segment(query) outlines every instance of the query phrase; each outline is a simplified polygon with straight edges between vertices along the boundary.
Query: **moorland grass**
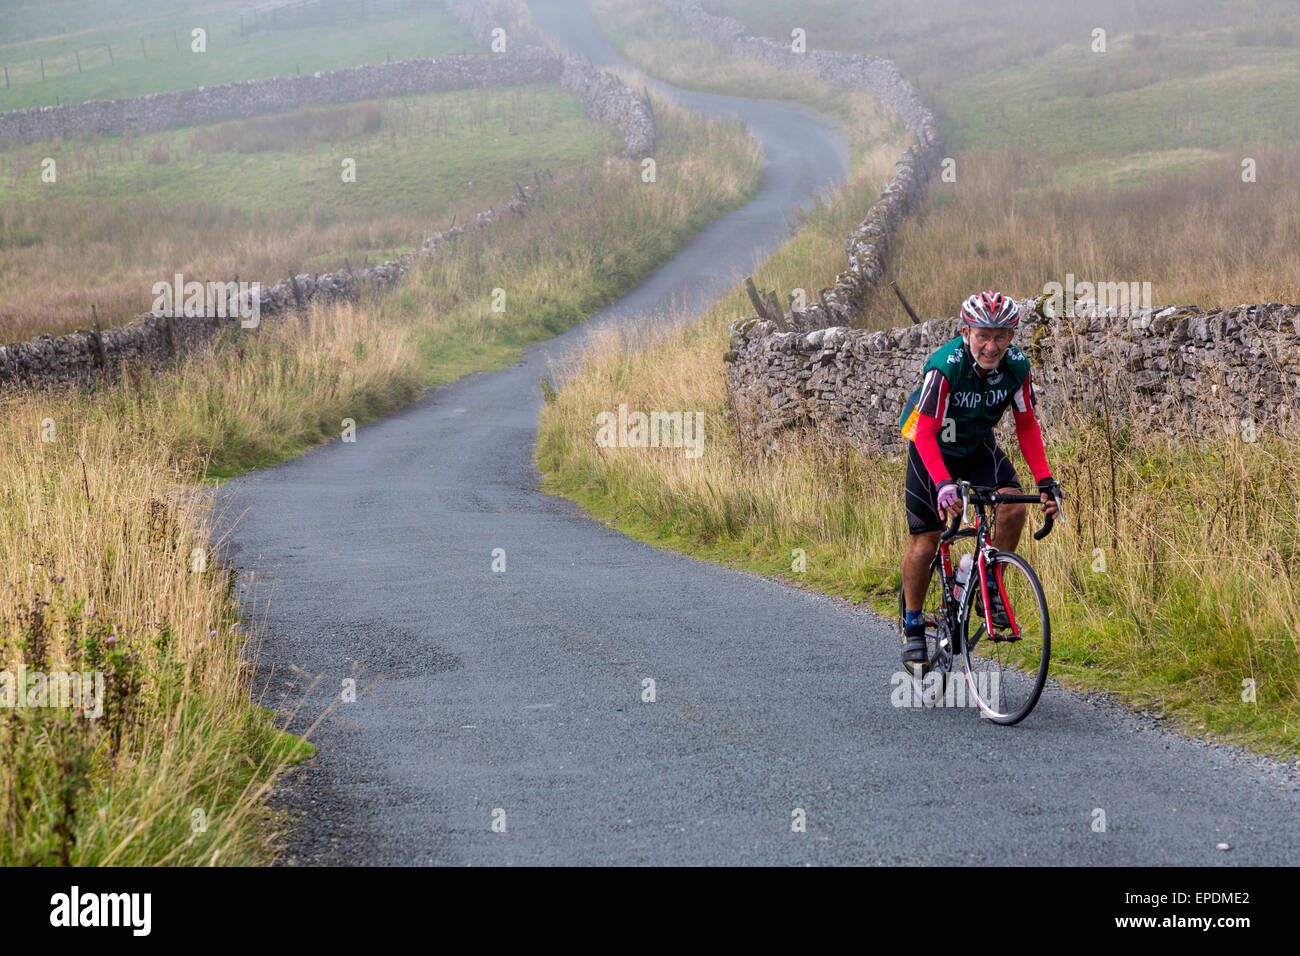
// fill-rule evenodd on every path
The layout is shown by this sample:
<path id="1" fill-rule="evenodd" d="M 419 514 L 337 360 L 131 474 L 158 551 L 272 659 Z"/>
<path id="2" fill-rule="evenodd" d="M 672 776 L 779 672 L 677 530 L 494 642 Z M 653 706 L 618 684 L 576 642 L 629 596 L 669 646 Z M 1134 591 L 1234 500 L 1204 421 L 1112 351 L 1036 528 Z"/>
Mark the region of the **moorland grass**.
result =
<path id="1" fill-rule="evenodd" d="M 11 342 L 86 326 L 92 302 L 104 327 L 127 323 L 153 307 L 152 285 L 180 272 L 188 278 L 276 282 L 289 270 L 314 272 L 377 261 L 417 246 L 423 235 L 507 201 L 518 183 L 603 160 L 622 146 L 616 131 L 586 119 L 582 103 L 551 85 L 529 85 L 506 89 L 467 90 L 323 107 L 138 136 L 76 137 L 63 142 L 0 146 L 0 279 L 6 292 L 0 304 L 0 341 Z M 56 182 L 42 181 L 44 158 L 54 159 Z M 343 160 L 353 160 L 355 177 L 345 182 Z"/>

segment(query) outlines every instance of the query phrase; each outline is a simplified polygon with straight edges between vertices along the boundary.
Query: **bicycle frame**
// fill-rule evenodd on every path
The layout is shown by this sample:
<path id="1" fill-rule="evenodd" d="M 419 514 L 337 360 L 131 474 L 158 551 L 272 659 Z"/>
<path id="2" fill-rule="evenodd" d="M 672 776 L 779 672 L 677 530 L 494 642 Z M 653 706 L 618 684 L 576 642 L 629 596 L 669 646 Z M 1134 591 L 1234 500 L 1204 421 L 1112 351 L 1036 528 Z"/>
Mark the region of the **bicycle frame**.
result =
<path id="1" fill-rule="evenodd" d="M 951 649 L 939 648 L 947 660 L 945 669 L 951 674 L 951 660 L 963 653 L 963 643 L 974 602 L 975 588 L 978 586 L 984 608 L 990 608 L 988 565 L 1000 550 L 988 542 L 996 530 L 996 508 L 998 504 L 1037 503 L 1040 499 L 1030 495 L 1004 494 L 993 505 L 977 500 L 974 505 L 975 521 L 964 528 L 960 528 L 971 508 L 970 493 L 974 486 L 964 481 L 958 483 L 964 509 L 941 536 L 938 551 L 943 613 L 946 617 L 947 633 L 951 641 Z M 954 541 L 971 537 L 976 538 L 975 559 L 960 601 L 955 597 L 956 575 L 951 558 L 951 546 Z M 1013 641 L 1021 639 L 1021 631 L 1006 593 L 1002 578 L 1002 565 L 996 563 L 993 582 L 1010 625 L 1010 636 L 999 636 L 986 626 L 986 632 L 992 641 Z M 1045 519 L 1042 529 L 1033 535 L 1038 541 L 1051 531 L 1054 519 L 1050 513 Z M 1061 501 L 1055 498 L 1060 516 Z M 992 508 L 992 514 L 986 516 L 985 508 Z"/>
<path id="2" fill-rule="evenodd" d="M 944 610 L 948 617 L 948 630 L 953 642 L 952 653 L 959 656 L 963 650 L 963 639 L 974 603 L 974 597 L 978 588 L 985 608 L 990 607 L 989 598 L 988 564 L 999 549 L 987 542 L 992 535 L 989 526 L 996 526 L 996 518 L 985 518 L 982 506 L 977 505 L 974 524 L 940 541 L 938 552 L 940 559 L 939 567 Z M 972 537 L 976 538 L 975 557 L 970 574 L 959 602 L 955 596 L 956 574 L 951 557 L 951 546 L 955 540 Z M 1000 602 L 1005 609 L 1011 624 L 1011 639 L 1019 639 L 1020 631 L 1008 602 L 1002 580 L 1000 567 L 995 567 L 994 586 L 998 589 Z"/>

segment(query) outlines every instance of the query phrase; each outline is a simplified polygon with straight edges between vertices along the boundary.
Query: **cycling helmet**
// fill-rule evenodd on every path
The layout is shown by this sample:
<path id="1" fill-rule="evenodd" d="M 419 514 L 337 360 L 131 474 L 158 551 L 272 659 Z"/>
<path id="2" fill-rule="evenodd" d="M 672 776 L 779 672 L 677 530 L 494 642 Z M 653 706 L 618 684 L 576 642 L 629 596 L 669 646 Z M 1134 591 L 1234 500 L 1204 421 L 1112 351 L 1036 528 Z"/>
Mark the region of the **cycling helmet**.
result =
<path id="1" fill-rule="evenodd" d="M 987 291 L 971 296 L 962 304 L 961 317 L 968 326 L 982 328 L 1016 328 L 1019 318 L 1019 311 L 1016 302 L 1009 297 L 993 291 Z"/>

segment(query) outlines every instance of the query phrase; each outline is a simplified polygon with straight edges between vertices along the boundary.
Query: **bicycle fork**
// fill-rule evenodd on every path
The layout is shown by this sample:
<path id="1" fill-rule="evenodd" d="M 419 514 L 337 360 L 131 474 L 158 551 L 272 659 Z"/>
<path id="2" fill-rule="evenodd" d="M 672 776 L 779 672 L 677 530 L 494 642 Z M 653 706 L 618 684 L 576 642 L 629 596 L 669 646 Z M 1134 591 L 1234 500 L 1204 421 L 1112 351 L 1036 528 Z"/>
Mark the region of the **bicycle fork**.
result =
<path id="1" fill-rule="evenodd" d="M 993 633 L 993 613 L 989 599 L 988 576 L 987 572 L 989 560 L 996 553 L 996 549 L 987 545 L 979 554 L 978 567 L 983 606 L 985 610 L 985 626 L 991 640 L 999 640 Z M 1011 636 L 1000 639 L 1015 641 L 1021 639 L 1021 632 L 1006 593 L 1002 578 L 1004 566 L 998 562 L 993 562 L 994 583 L 999 595 L 999 603 L 1006 615 L 1009 623 Z"/>

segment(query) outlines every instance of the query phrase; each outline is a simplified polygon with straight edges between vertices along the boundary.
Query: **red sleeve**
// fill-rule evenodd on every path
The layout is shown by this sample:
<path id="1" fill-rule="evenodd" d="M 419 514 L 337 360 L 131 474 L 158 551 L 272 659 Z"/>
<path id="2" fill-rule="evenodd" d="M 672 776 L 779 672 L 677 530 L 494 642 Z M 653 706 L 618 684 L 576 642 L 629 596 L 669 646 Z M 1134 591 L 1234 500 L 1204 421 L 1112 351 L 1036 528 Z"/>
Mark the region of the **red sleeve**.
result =
<path id="1" fill-rule="evenodd" d="M 936 487 L 945 481 L 953 480 L 947 470 L 938 443 L 938 437 L 942 424 L 941 419 L 922 413 L 917 418 L 915 444 L 918 452 Z"/>
<path id="2" fill-rule="evenodd" d="M 1015 422 L 1017 438 L 1022 454 L 1032 473 L 1036 484 L 1051 475 L 1046 455 L 1040 427 L 1034 410 L 1035 396 L 1029 375 L 1016 395 L 1013 404 L 1013 415 Z"/>

